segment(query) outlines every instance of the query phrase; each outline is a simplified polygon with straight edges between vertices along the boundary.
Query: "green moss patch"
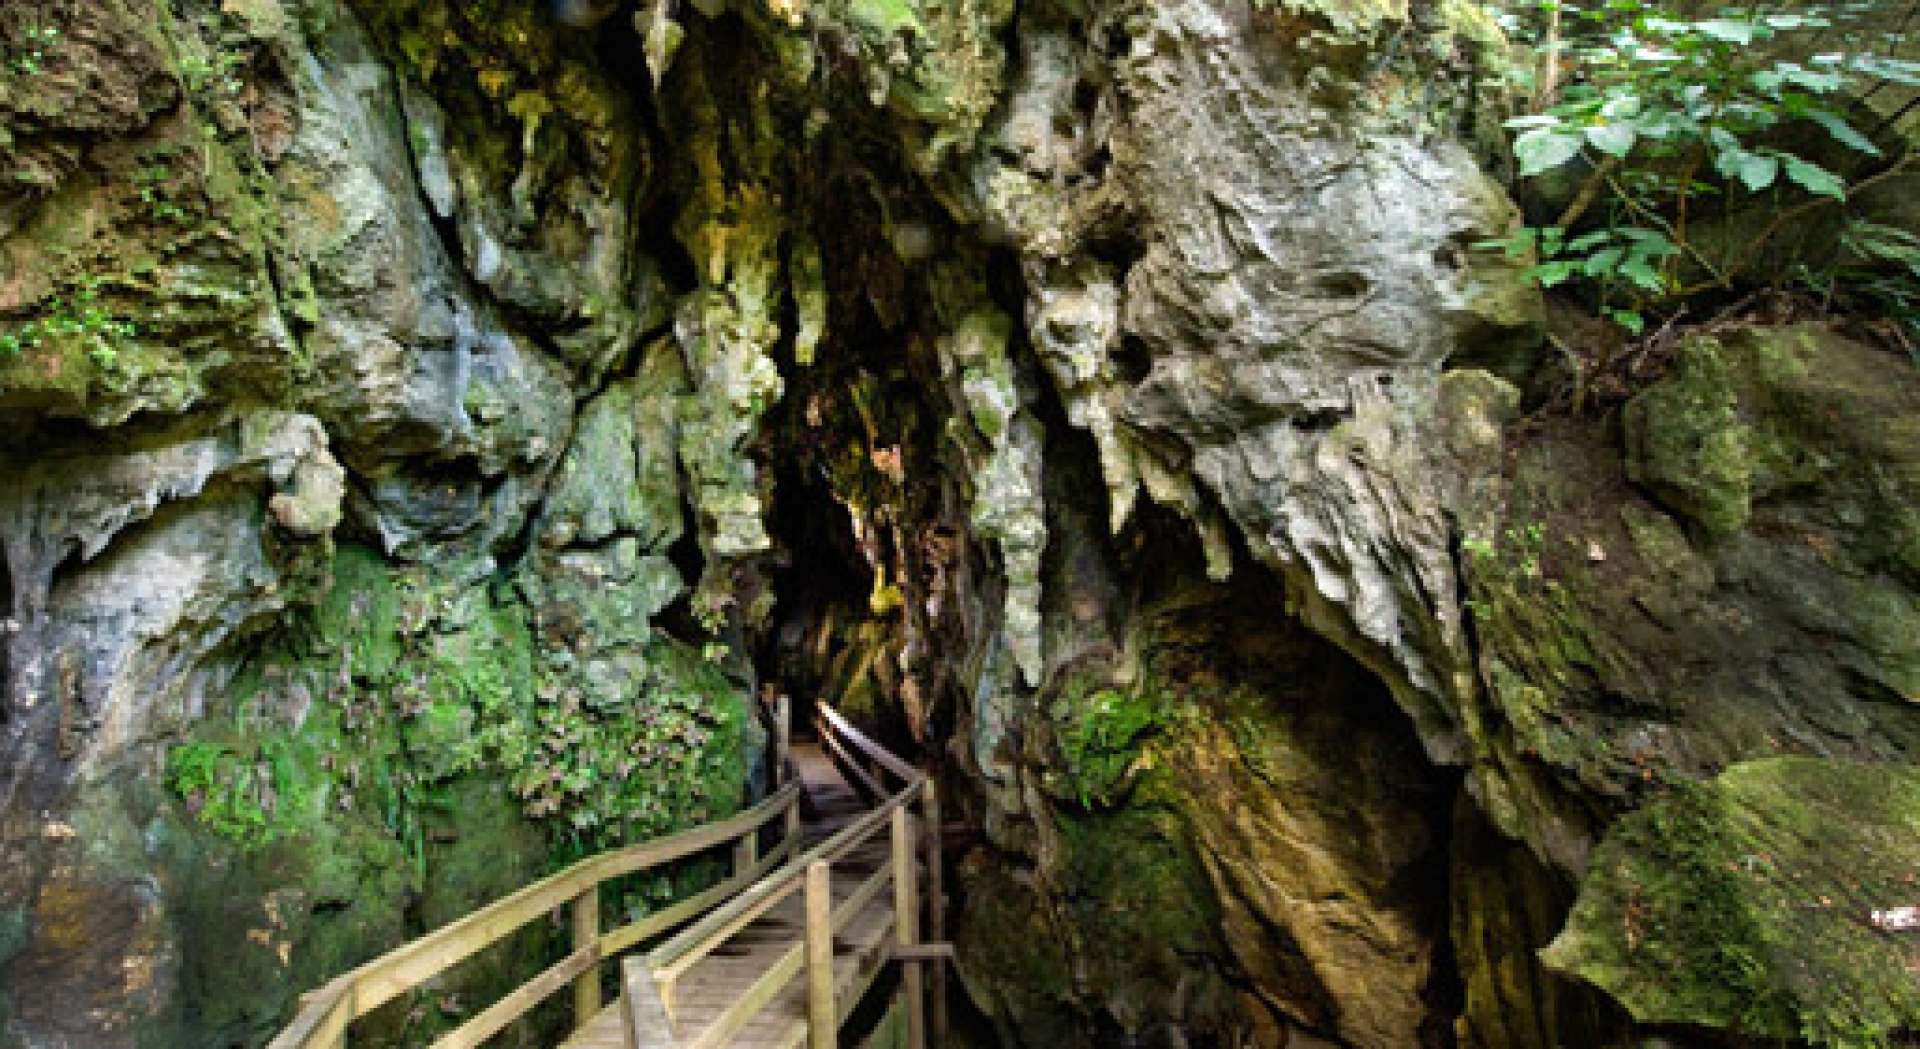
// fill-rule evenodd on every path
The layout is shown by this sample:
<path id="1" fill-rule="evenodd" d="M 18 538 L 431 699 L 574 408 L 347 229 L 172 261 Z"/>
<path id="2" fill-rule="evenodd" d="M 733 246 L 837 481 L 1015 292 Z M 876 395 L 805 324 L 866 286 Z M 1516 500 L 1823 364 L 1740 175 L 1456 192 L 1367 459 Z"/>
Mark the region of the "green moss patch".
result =
<path id="1" fill-rule="evenodd" d="M 1802 1038 L 1819 1047 L 1885 1046 L 1894 1034 L 1920 1024 L 1920 930 L 1900 930 L 1895 911 L 1920 905 L 1920 769 L 1808 758 L 1773 758 L 1736 765 L 1710 782 L 1687 786 L 1623 819 L 1610 831 L 1593 859 L 1565 930 L 1542 954 L 1549 967 L 1587 980 L 1617 998 L 1642 1022 L 1698 1024 L 1768 1038 Z"/>

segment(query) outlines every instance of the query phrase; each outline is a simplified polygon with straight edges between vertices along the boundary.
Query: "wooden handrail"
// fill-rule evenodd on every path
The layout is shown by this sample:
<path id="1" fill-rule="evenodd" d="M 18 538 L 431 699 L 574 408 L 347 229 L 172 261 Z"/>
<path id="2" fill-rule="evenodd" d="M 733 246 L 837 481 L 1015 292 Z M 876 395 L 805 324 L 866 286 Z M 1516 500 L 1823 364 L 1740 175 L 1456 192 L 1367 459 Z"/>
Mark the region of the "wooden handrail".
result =
<path id="1" fill-rule="evenodd" d="M 349 1023 L 407 992 L 530 923 L 580 899 L 606 881 L 675 861 L 755 833 L 797 804 L 800 786 L 792 781 L 753 808 L 729 818 L 661 838 L 590 857 L 404 945 L 329 982 L 307 998 L 293 1020 L 269 1045 L 268 1049 L 342 1049 Z M 579 947 L 562 962 L 540 974 L 502 1002 L 520 1007 L 504 1019 L 491 1008 L 448 1036 L 450 1040 L 485 1021 L 503 1026 L 561 987 L 597 968 L 603 952 L 600 943 Z M 576 964 L 582 969 L 557 979 L 557 971 Z M 521 1001 L 521 990 L 545 992 Z M 652 916 L 644 916 L 634 924 L 647 923 Z M 449 1045 L 475 1044 L 455 1039 Z M 617 929 L 601 941 L 621 935 Z"/>
<path id="2" fill-rule="evenodd" d="M 668 939 L 645 956 L 649 991 L 658 995 L 669 1018 L 673 1015 L 677 980 L 748 926 L 798 891 L 806 892 L 806 935 L 787 950 L 689 1044 L 691 1049 L 720 1045 L 756 1017 L 797 973 L 807 972 L 808 1040 L 812 1046 L 833 1046 L 842 1009 L 835 999 L 831 944 L 836 934 L 889 885 L 893 886 L 896 914 L 895 946 L 908 947 L 918 944 L 918 878 L 908 806 L 932 796 L 927 776 L 878 745 L 825 703 L 819 705 L 821 739 L 882 800 L 876 807 Z M 883 829 L 892 829 L 889 858 L 838 907 L 831 906 L 829 889 L 832 863 L 877 837 Z M 910 1045 L 924 1046 L 924 1009 L 917 1000 L 909 1004 Z M 905 784 L 889 796 L 876 778 L 880 767 L 900 778 Z M 851 743 L 878 766 L 872 775 L 859 767 L 846 747 Z M 922 982 L 915 961 L 906 980 L 910 995 L 918 995 Z M 640 1044 L 637 1028 L 631 1036 Z"/>
<path id="3" fill-rule="evenodd" d="M 809 930 L 694 1043 L 715 1046 L 757 1015 L 803 967 L 808 973 L 810 1042 L 817 1046 L 834 1045 L 838 1022 L 863 993 L 863 982 L 846 989 L 850 999 L 836 1006 L 831 945 L 834 934 L 891 884 L 897 923 L 893 948 L 909 953 L 917 946 L 918 876 L 908 807 L 918 799 L 926 810 L 920 823 L 928 835 L 938 835 L 938 800 L 926 775 L 885 750 L 827 705 L 819 704 L 821 736 L 880 797 L 880 803 L 816 846 L 798 855 L 800 783 L 790 768 L 779 768 L 781 789 L 744 813 L 659 839 L 589 857 L 336 978 L 304 998 L 302 1008 L 267 1049 L 345 1049 L 351 1023 L 536 920 L 569 907 L 573 951 L 434 1043 L 434 1049 L 472 1049 L 561 989 L 572 985 L 578 1023 L 600 1010 L 600 967 L 626 950 L 680 929 L 646 956 L 628 958 L 621 977 L 629 1037 L 651 1039 L 648 1030 L 671 1036 L 674 981 L 773 906 L 804 887 L 808 896 Z M 607 881 L 733 843 L 733 872 L 722 883 L 613 930 L 600 930 L 599 887 Z M 832 864 L 889 828 L 893 831 L 889 858 L 837 908 L 825 894 Z M 785 837 L 764 858 L 758 855 L 759 832 L 784 813 Z M 789 703 L 782 695 L 774 711 L 777 751 L 783 767 Z M 913 1046 L 923 1045 L 918 1002 L 909 1006 Z M 878 778 L 882 768 L 904 782 L 888 796 Z M 917 958 L 901 954 L 911 970 L 907 985 L 918 990 Z M 849 746 L 873 761 L 873 773 L 856 767 Z M 936 903 L 933 930 L 939 932 L 937 868 L 930 877 Z M 928 859 L 938 866 L 937 839 L 928 837 Z"/>
<path id="4" fill-rule="evenodd" d="M 722 905 L 656 948 L 648 956 L 648 963 L 656 974 L 669 973 L 676 976 L 726 941 L 731 935 L 799 888 L 806 868 L 814 862 L 832 862 L 874 836 L 896 810 L 916 799 L 922 784 L 917 780 L 841 830 Z"/>
<path id="5" fill-rule="evenodd" d="M 922 775 L 919 771 L 869 738 L 842 715 L 826 704 L 817 704 L 817 711 L 826 722 L 837 733 L 844 736 L 870 758 L 904 781 L 910 782 Z"/>

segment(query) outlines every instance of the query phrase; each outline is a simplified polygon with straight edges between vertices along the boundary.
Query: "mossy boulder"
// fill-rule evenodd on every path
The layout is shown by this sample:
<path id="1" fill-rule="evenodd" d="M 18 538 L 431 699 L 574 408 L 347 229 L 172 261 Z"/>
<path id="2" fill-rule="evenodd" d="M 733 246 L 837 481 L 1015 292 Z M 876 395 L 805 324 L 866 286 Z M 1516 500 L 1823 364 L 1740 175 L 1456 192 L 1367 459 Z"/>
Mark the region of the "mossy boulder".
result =
<path id="1" fill-rule="evenodd" d="M 1885 1046 L 1894 1033 L 1920 1026 L 1920 931 L 1912 928 L 1912 908 L 1920 905 L 1920 768 L 1807 758 L 1776 758 L 1738 764 L 1710 781 L 1687 786 L 1623 819 L 1610 830 L 1593 859 L 1564 931 L 1542 955 L 1550 966 L 1594 983 L 1623 1003 L 1639 1021 L 1717 1027 L 1763 1038 L 1804 1039 L 1817 1046 Z"/>
<path id="2" fill-rule="evenodd" d="M 1681 347 L 1671 376 L 1629 403 L 1625 415 L 1628 473 L 1633 480 L 1648 487 L 1663 500 L 1716 536 L 1729 534 L 1743 527 L 1749 518 L 1755 468 L 1752 429 L 1740 417 L 1730 372 L 1715 342 L 1694 339 Z"/>

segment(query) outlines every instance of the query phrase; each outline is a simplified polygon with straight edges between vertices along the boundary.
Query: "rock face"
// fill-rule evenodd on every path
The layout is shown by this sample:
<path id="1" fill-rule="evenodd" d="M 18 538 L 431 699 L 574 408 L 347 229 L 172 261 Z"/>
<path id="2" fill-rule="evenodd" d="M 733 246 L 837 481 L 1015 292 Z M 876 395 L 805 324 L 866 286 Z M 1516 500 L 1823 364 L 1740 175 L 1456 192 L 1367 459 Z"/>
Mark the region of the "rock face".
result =
<path id="1" fill-rule="evenodd" d="M 745 0 L 729 5 L 313 0 L 14 0 L 0 17 L 0 648 L 0 1047 L 260 1046 L 309 987 L 582 852 L 723 815 L 752 796 L 762 744 L 749 697 L 764 683 L 829 698 L 935 763 L 973 842 L 955 859 L 957 970 L 981 1024 L 1007 1045 L 1537 1046 L 1791 1038 L 1850 1045 L 1918 1025 L 1904 940 L 1859 926 L 1909 905 L 1910 770 L 1920 739 L 1920 385 L 1910 364 L 1823 326 L 1726 326 L 1680 339 L 1618 411 L 1522 415 L 1547 316 L 1517 263 L 1482 247 L 1519 217 L 1469 151 L 1495 29 L 1474 6 L 1208 0 Z M 356 1044 L 420 1044 L 558 955 L 539 928 L 356 1028 Z"/>

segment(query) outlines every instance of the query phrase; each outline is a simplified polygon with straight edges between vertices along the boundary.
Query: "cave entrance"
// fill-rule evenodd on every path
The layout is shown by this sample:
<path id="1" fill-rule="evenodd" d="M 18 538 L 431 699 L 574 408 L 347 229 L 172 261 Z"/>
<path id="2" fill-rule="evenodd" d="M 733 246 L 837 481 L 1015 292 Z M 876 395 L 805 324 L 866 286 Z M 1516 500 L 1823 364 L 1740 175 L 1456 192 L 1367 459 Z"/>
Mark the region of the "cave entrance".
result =
<path id="1" fill-rule="evenodd" d="M 775 469 L 775 492 L 769 517 L 776 553 L 769 579 L 775 600 L 764 630 L 753 641 L 753 657 L 764 694 L 782 692 L 792 697 L 792 728 L 796 736 L 812 737 L 817 698 L 828 697 L 845 686 L 843 664 L 848 661 L 849 632 L 866 612 L 874 574 L 861 555 L 850 511 L 835 498 L 830 483 L 811 453 L 784 460 Z"/>

